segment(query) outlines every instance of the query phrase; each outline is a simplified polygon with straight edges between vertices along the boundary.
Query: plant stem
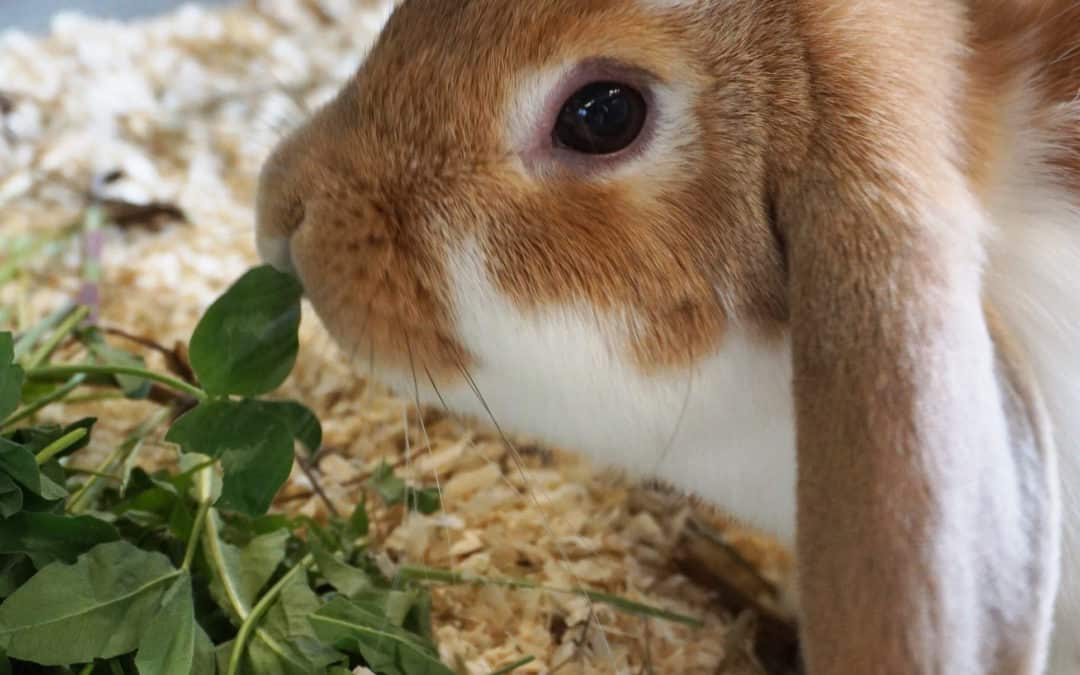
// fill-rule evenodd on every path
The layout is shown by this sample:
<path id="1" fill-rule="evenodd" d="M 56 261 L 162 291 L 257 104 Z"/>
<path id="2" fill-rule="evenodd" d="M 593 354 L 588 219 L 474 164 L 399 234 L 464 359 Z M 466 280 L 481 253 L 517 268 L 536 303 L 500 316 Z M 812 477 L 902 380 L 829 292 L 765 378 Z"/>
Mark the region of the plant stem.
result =
<path id="1" fill-rule="evenodd" d="M 55 350 L 78 326 L 89 314 L 89 307 L 79 306 L 58 326 L 56 330 L 26 361 L 25 368 L 31 370 L 43 363 Z"/>
<path id="2" fill-rule="evenodd" d="M 297 464 L 312 485 L 313 490 L 325 505 L 329 513 L 336 518 L 341 518 L 340 512 L 324 490 L 319 479 L 315 474 L 314 466 L 314 460 L 318 453 L 312 453 L 307 457 L 297 456 Z"/>
<path id="3" fill-rule="evenodd" d="M 199 506 L 185 552 L 182 569 L 186 571 L 190 569 L 196 551 L 198 547 L 198 542 L 212 502 L 211 487 L 213 464 L 210 464 L 201 470 L 198 477 L 198 486 L 197 495 Z"/>
<path id="4" fill-rule="evenodd" d="M 93 671 L 94 667 L 94 663 L 92 662 L 85 665 L 83 669 L 80 671 L 79 675 L 90 675 Z"/>
<path id="5" fill-rule="evenodd" d="M 39 466 L 46 463 L 57 455 L 74 445 L 87 436 L 88 431 L 84 428 L 77 428 L 53 442 L 40 451 L 35 457 L 36 461 Z"/>
<path id="6" fill-rule="evenodd" d="M 122 479 L 107 473 L 99 472 L 93 469 L 89 469 L 78 467 L 65 466 L 64 468 L 67 473 L 77 475 L 93 476 L 99 479 L 115 482 L 120 482 Z"/>
<path id="7" fill-rule="evenodd" d="M 239 594 L 239 590 L 234 586 L 234 581 L 228 573 L 221 545 L 216 513 L 212 508 L 206 520 L 203 532 L 205 538 L 204 545 L 211 567 L 221 583 L 229 606 L 241 623 L 241 632 L 247 626 L 249 634 L 257 621 L 256 611 L 263 613 L 267 607 L 250 609 Z M 254 627 L 255 634 L 271 650 L 287 663 L 291 663 L 291 656 L 276 639 L 261 627 Z M 243 655 L 242 649 L 232 651 L 230 658 L 230 673 L 235 674 Z M 313 556 L 307 555 L 281 582 L 287 582 L 297 568 L 308 568 L 313 562 Z M 273 597 L 280 593 L 283 584 L 279 583 L 269 590 L 267 596 Z M 237 646 L 241 645 L 237 637 Z M 251 616 L 256 616 L 254 621 Z"/>
<path id="8" fill-rule="evenodd" d="M 35 368 L 27 371 L 27 378 L 31 380 L 36 379 L 47 379 L 61 377 L 68 377 L 80 374 L 87 375 L 127 375 L 157 382 L 178 391 L 191 396 L 200 401 L 207 401 L 208 395 L 200 389 L 175 378 L 142 368 L 114 365 L 79 364 L 77 365 L 47 366 Z"/>
<path id="9" fill-rule="evenodd" d="M 85 380 L 85 376 L 80 374 L 73 377 L 66 384 L 47 395 L 37 400 L 12 414 L 9 418 L 0 423 L 0 431 L 6 431 L 14 424 L 35 414 L 42 409 L 51 404 L 64 398 L 73 391 Z"/>
<path id="10" fill-rule="evenodd" d="M 236 675 L 248 639 L 255 626 L 279 595 L 284 587 L 298 574 L 307 570 L 314 562 L 313 554 L 308 554 L 303 559 L 268 590 L 253 608 L 241 626 L 235 640 L 226 675 Z"/>
<path id="11" fill-rule="evenodd" d="M 87 209 L 82 225 L 82 276 L 83 282 L 78 295 L 78 301 L 91 307 L 91 320 L 96 322 L 98 317 L 101 303 L 101 294 L 100 283 L 102 276 L 102 256 L 104 245 L 104 235 L 102 231 L 108 219 L 106 211 L 100 205 L 94 205 Z"/>

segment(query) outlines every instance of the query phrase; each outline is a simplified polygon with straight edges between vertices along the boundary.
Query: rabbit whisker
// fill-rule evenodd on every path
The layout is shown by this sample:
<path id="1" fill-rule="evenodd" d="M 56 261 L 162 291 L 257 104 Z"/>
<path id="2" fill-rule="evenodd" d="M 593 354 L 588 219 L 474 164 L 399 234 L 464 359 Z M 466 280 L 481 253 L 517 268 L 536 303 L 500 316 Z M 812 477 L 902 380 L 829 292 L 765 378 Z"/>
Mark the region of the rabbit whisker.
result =
<path id="1" fill-rule="evenodd" d="M 540 524 L 552 541 L 558 555 L 560 564 L 578 587 L 585 588 L 580 578 L 573 570 L 563 547 L 547 523 L 550 513 L 538 497 L 537 493 L 530 486 L 521 454 L 498 422 L 475 380 L 465 365 L 458 360 L 457 367 L 477 398 L 496 430 L 502 442 L 509 452 L 525 487 L 528 497 L 544 516 Z M 591 598 L 586 597 L 590 615 L 587 626 L 595 623 L 599 629 L 602 646 L 609 656 L 610 661 L 614 662 L 614 656 L 607 638 L 608 633 L 595 609 L 595 604 Z"/>

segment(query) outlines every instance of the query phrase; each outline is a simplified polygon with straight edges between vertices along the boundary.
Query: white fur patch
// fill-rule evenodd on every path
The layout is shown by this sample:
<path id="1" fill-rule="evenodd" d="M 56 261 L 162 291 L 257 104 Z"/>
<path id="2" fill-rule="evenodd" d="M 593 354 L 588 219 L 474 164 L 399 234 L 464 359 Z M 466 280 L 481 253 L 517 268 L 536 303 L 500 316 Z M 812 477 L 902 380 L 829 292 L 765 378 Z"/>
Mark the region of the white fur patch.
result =
<path id="1" fill-rule="evenodd" d="M 489 282 L 477 249 L 472 246 L 449 257 L 459 337 L 480 363 L 470 371 L 498 423 L 509 431 L 523 432 L 586 454 L 600 464 L 620 468 L 639 477 L 655 476 L 717 504 L 749 523 L 793 544 L 795 516 L 795 455 L 793 409 L 790 390 L 790 356 L 786 345 L 765 348 L 734 327 L 719 350 L 693 368 L 658 377 L 643 376 L 628 360 L 622 348 L 625 319 L 600 316 L 586 307 L 565 307 L 528 315 L 511 305 Z M 485 408 L 467 385 L 448 386 L 438 383 L 447 404 L 458 412 L 486 418 Z M 429 386 L 421 381 L 421 398 L 437 403 Z M 394 382 L 411 395 L 413 386 L 411 378 Z"/>

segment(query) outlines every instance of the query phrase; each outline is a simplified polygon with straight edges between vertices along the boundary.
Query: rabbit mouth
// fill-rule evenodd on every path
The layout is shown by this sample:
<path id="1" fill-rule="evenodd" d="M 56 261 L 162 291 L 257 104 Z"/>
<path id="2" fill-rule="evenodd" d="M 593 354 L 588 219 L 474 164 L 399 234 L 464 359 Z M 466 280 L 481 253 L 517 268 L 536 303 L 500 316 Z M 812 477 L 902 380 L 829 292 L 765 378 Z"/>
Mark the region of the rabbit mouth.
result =
<path id="1" fill-rule="evenodd" d="M 391 297 L 380 301 L 376 295 L 365 302 L 332 291 L 327 294 L 316 287 L 306 286 L 308 295 L 321 322 L 355 367 L 369 371 L 378 379 L 387 372 L 407 373 L 417 377 L 437 377 L 444 381 L 456 379 L 475 362 L 457 337 L 436 323 L 415 320 L 418 310 L 405 299 Z M 332 300 L 324 295 L 336 295 Z"/>

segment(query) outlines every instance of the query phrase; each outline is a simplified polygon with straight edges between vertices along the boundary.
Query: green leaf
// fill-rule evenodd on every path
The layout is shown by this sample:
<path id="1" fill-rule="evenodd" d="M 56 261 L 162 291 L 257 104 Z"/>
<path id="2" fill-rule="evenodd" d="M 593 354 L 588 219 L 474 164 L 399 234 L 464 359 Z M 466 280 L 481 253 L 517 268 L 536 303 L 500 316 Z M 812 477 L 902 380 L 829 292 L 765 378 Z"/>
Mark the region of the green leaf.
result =
<path id="1" fill-rule="evenodd" d="M 34 575 L 36 569 L 28 556 L 21 554 L 0 556 L 0 599 L 8 597 Z"/>
<path id="2" fill-rule="evenodd" d="M 318 452 L 322 444 L 322 429 L 321 424 L 316 415 L 307 407 L 297 402 L 291 401 L 258 401 L 266 409 L 267 414 L 276 416 L 285 424 L 293 438 L 301 443 L 310 453 L 314 454 Z"/>
<path id="3" fill-rule="evenodd" d="M 0 554 L 24 553 L 30 556 L 38 569 L 58 559 L 71 564 L 79 556 L 99 544 L 120 540 L 120 535 L 114 526 L 97 518 L 89 516 L 74 517 L 44 513 L 22 512 L 5 521 L 0 529 Z"/>
<path id="4" fill-rule="evenodd" d="M 211 675 L 215 675 L 216 667 L 215 646 L 205 630 L 196 622 L 195 647 L 192 673 Z"/>
<path id="5" fill-rule="evenodd" d="M 140 469 L 136 469 L 132 473 L 126 492 L 127 498 L 112 505 L 109 509 L 112 514 L 145 528 L 159 528 L 166 527 L 171 535 L 179 541 L 187 541 L 194 518 L 191 501 L 184 499 L 180 491 L 186 493 L 191 486 L 186 482 L 175 476 L 168 480 L 150 476 Z M 181 459 L 186 459 L 196 455 L 186 455 Z"/>
<path id="6" fill-rule="evenodd" d="M 215 601 L 238 622 L 249 613 L 259 594 L 285 556 L 285 546 L 289 536 L 287 531 L 279 530 L 253 538 L 245 547 L 239 548 L 220 540 L 212 547 L 215 571 L 210 588 Z M 212 509 L 207 516 L 215 521 L 213 531 L 221 531 L 220 516 Z"/>
<path id="7" fill-rule="evenodd" d="M 311 591 L 304 574 L 293 576 L 282 589 L 278 600 L 270 607 L 249 647 L 246 657 L 256 675 L 267 673 L 281 673 L 285 675 L 305 675 L 323 671 L 327 665 L 340 661 L 344 658 L 340 653 L 319 641 L 307 617 L 322 607 L 319 598 Z"/>
<path id="8" fill-rule="evenodd" d="M 428 610 L 423 600 L 430 597 L 427 590 L 419 587 L 414 587 L 406 590 L 381 588 L 369 588 L 358 593 L 351 599 L 355 605 L 362 608 L 371 614 L 379 616 L 394 626 L 404 628 L 414 635 L 416 639 L 422 638 L 430 643 L 430 625 L 426 626 L 426 630 L 416 630 L 406 625 L 417 609 Z"/>
<path id="9" fill-rule="evenodd" d="M 410 488 L 407 491 L 407 503 L 416 510 L 426 515 L 432 514 L 438 511 L 441 507 L 441 496 L 439 490 L 435 488 L 416 489 Z"/>
<path id="10" fill-rule="evenodd" d="M 367 536 L 369 529 L 369 520 L 364 501 L 361 499 L 350 516 L 347 525 L 346 532 L 350 539 L 358 539 Z"/>
<path id="11" fill-rule="evenodd" d="M 403 625 L 407 629 L 434 644 L 435 640 L 432 617 L 433 603 L 430 590 L 426 588 L 416 590 L 413 604 Z"/>
<path id="12" fill-rule="evenodd" d="M 26 490 L 48 501 L 58 500 L 67 496 L 67 491 L 46 476 L 42 475 L 32 452 L 21 445 L 0 437 L 0 471 L 8 475 Z"/>
<path id="13" fill-rule="evenodd" d="M 287 377 L 294 365 L 298 350 L 298 332 L 301 316 L 302 287 L 293 276 L 281 273 L 267 265 L 248 271 L 211 305 L 198 324 L 190 341 L 190 360 L 201 384 L 208 393 L 215 396 L 227 395 L 258 396 L 276 389 Z"/>
<path id="14" fill-rule="evenodd" d="M 405 481 L 396 476 L 392 467 L 383 461 L 368 480 L 368 484 L 374 488 L 387 505 L 394 505 L 403 501 L 406 487 Z"/>
<path id="15" fill-rule="evenodd" d="M 229 641 L 215 645 L 214 649 L 216 666 L 217 673 L 227 673 L 234 643 L 233 639 Z M 239 671 L 240 675 L 247 675 L 242 667 Z"/>
<path id="16" fill-rule="evenodd" d="M 349 565 L 337 558 L 334 554 L 313 538 L 309 540 L 309 544 L 319 570 L 323 577 L 342 594 L 352 598 L 360 593 L 373 587 L 370 577 L 363 571 Z"/>
<path id="17" fill-rule="evenodd" d="M 224 484 L 218 506 L 254 516 L 263 515 L 269 508 L 274 496 L 287 479 L 292 468 L 294 453 L 292 436 L 284 423 L 270 412 L 270 408 L 257 401 L 245 400 L 240 402 L 218 401 L 201 404 L 175 422 L 166 435 L 166 440 L 180 445 L 185 452 L 193 452 L 220 459 L 224 470 Z"/>
<path id="18" fill-rule="evenodd" d="M 222 538 L 240 547 L 245 546 L 255 537 L 280 530 L 291 531 L 295 528 L 293 521 L 287 517 L 279 514 L 254 517 L 233 512 L 220 514 L 225 522 L 222 531 Z"/>
<path id="19" fill-rule="evenodd" d="M 441 506 L 441 498 L 437 488 L 419 489 L 407 486 L 403 480 L 395 475 L 392 467 L 384 462 L 376 470 L 368 481 L 369 485 L 375 489 L 387 505 L 394 505 L 405 502 L 408 508 L 429 515 L 438 511 Z"/>
<path id="20" fill-rule="evenodd" d="M 25 374 L 22 368 L 14 363 L 14 346 L 13 337 L 10 332 L 0 332 L 0 422 L 6 418 L 17 409 L 21 398 L 22 387 L 25 381 Z"/>
<path id="21" fill-rule="evenodd" d="M 455 675 L 453 671 L 440 662 L 433 645 L 408 632 L 389 623 L 386 617 L 369 611 L 360 606 L 341 597 L 336 597 L 312 615 L 310 620 L 319 638 L 341 650 L 361 655 L 372 670 L 383 675 Z"/>
<path id="22" fill-rule="evenodd" d="M 55 563 L 40 571 L 0 606 L 0 649 L 6 649 L 10 657 L 46 665 L 64 665 L 74 663 L 87 663 L 97 658 L 110 658 L 133 651 L 161 604 L 161 600 L 170 583 L 180 574 L 164 555 L 144 551 L 124 541 L 100 544 L 71 565 Z"/>
<path id="23" fill-rule="evenodd" d="M 21 510 L 23 505 L 23 496 L 22 489 L 6 474 L 0 474 L 0 519 L 4 519 L 8 518 Z"/>
<path id="24" fill-rule="evenodd" d="M 191 580 L 188 574 L 182 573 L 163 596 L 159 610 L 143 634 L 139 644 L 135 662 L 139 675 L 171 675 L 212 674 L 214 670 L 213 645 L 195 620 Z"/>

